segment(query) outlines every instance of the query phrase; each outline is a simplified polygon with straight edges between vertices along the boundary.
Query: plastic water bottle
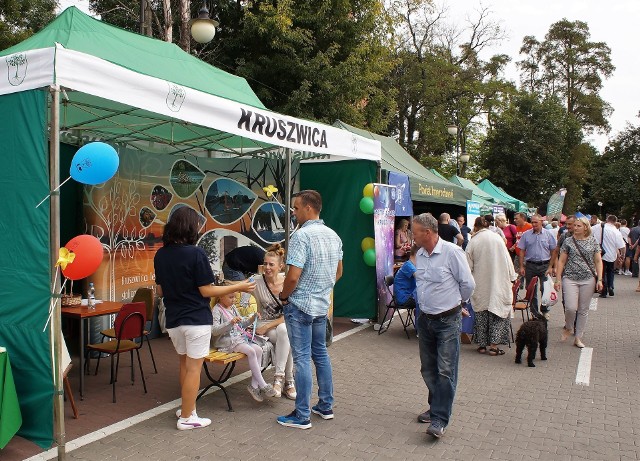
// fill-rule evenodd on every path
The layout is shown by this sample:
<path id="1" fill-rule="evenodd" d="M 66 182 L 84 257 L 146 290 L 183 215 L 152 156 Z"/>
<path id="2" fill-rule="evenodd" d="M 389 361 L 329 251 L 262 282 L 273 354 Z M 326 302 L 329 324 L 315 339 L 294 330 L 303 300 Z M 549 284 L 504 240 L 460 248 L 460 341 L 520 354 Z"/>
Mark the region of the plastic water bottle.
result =
<path id="1" fill-rule="evenodd" d="M 93 282 L 89 283 L 88 296 L 87 298 L 88 300 L 87 304 L 89 309 L 95 309 L 95 288 Z"/>

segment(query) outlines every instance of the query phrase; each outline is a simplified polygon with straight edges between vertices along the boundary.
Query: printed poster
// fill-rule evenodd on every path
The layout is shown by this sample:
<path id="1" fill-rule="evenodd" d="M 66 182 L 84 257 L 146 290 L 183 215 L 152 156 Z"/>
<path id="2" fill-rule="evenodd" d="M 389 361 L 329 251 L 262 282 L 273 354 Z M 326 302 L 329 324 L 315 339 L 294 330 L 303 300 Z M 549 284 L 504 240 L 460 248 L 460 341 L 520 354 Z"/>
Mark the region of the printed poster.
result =
<path id="1" fill-rule="evenodd" d="M 391 297 L 385 285 L 384 278 L 388 275 L 393 275 L 394 259 L 394 227 L 395 219 L 396 187 L 382 184 L 374 184 L 374 226 L 376 261 L 376 280 L 378 307 L 378 319 L 381 320 L 385 313 L 387 304 L 391 301 Z"/>
<path id="2" fill-rule="evenodd" d="M 396 216 L 409 217 L 413 216 L 413 210 L 411 198 L 411 194 L 408 175 L 390 171 L 388 174 L 388 184 L 396 187 L 396 197 L 395 204 Z"/>
<path id="3" fill-rule="evenodd" d="M 91 278 L 96 287 L 96 298 L 120 301 L 130 299 L 139 287 L 156 288 L 153 261 L 156 252 L 162 245 L 162 228 L 176 209 L 186 206 L 195 209 L 201 218 L 201 235 L 197 244 L 206 250 L 213 272 L 220 273 L 224 255 L 238 246 L 255 245 L 264 249 L 276 242 L 283 242 L 285 237 L 285 210 L 283 206 L 285 189 L 285 158 L 281 151 L 263 152 L 255 156 L 215 158 L 152 153 L 119 148 L 120 164 L 118 173 L 108 182 L 94 186 L 85 186 L 83 190 L 83 204 L 86 232 L 95 236 L 103 243 L 104 259 L 99 269 Z M 292 191 L 296 187 L 299 170 L 299 160 L 292 167 Z M 270 185 L 275 186 L 278 192 L 269 197 L 263 188 Z"/>

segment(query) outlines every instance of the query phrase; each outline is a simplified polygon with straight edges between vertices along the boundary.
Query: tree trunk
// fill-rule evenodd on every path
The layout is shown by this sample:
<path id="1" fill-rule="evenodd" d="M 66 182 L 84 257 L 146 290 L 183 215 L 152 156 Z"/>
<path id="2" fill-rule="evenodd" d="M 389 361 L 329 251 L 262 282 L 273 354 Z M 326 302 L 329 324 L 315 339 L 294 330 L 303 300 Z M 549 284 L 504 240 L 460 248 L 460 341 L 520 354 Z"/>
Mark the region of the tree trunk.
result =
<path id="1" fill-rule="evenodd" d="M 173 40 L 172 34 L 173 28 L 171 0 L 163 0 L 163 11 L 164 17 L 163 26 L 164 30 L 163 31 L 163 35 L 164 41 L 171 43 Z"/>
<path id="2" fill-rule="evenodd" d="M 190 0 L 179 0 L 180 30 L 179 45 L 185 52 L 190 52 L 190 29 L 189 25 L 190 15 Z"/>

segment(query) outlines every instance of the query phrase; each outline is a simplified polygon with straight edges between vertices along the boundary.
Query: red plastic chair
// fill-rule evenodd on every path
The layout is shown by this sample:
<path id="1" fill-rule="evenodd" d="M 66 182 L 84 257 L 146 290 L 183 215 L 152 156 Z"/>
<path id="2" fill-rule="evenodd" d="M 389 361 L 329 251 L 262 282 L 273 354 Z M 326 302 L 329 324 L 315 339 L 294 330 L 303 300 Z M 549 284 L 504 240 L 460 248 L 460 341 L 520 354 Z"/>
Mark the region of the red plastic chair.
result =
<path id="1" fill-rule="evenodd" d="M 116 403 L 116 397 L 115 384 L 117 380 L 117 375 L 119 363 L 119 356 L 121 353 L 130 352 L 131 356 L 131 382 L 135 382 L 133 360 L 133 351 L 136 351 L 139 366 L 143 384 L 144 392 L 147 393 L 146 384 L 140 358 L 139 351 L 143 344 L 144 330 L 146 322 L 146 306 L 144 302 L 137 302 L 123 305 L 115 320 L 114 327 L 116 338 L 110 341 L 94 344 L 88 344 L 87 349 L 96 351 L 110 355 L 111 359 L 111 381 L 113 388 L 113 402 Z M 114 355 L 118 357 L 114 372 Z M 133 340 L 139 339 L 138 343 Z"/>

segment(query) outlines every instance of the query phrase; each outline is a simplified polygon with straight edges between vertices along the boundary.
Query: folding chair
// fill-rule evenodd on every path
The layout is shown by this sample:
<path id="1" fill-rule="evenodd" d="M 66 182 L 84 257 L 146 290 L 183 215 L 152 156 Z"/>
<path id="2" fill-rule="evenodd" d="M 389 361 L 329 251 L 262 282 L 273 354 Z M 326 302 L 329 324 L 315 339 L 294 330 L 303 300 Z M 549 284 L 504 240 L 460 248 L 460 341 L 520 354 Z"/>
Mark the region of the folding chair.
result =
<path id="1" fill-rule="evenodd" d="M 144 330 L 146 322 L 146 307 L 144 302 L 124 304 L 115 320 L 114 327 L 116 334 L 116 338 L 110 341 L 94 344 L 89 344 L 86 348 L 110 355 L 111 359 L 111 383 L 113 387 L 113 403 L 116 403 L 116 393 L 115 388 L 119 363 L 119 356 L 123 353 L 130 352 L 131 358 L 131 377 L 132 385 L 135 380 L 134 376 L 133 355 L 133 351 L 136 351 L 139 366 L 143 384 L 144 392 L 147 393 L 147 389 L 141 362 L 139 351 L 143 344 Z M 116 365 L 114 370 L 114 355 L 118 356 Z M 96 375 L 98 370 L 98 366 L 96 366 Z M 139 342 L 134 341 L 139 338 Z"/>
<path id="2" fill-rule="evenodd" d="M 145 329 L 143 338 L 146 339 L 155 373 L 158 373 L 149 337 L 152 326 L 155 307 L 154 296 L 153 290 L 149 288 L 138 288 L 131 302 L 133 303 L 140 302 L 144 302 L 146 307 L 146 318 L 149 323 L 150 321 L 149 329 Z M 103 342 L 106 336 L 107 337 L 113 340 L 116 336 L 114 328 L 110 328 L 101 331 Z M 98 358 L 98 367 L 99 365 L 100 355 Z"/>
<path id="3" fill-rule="evenodd" d="M 412 324 L 415 330 L 416 327 L 413 319 L 413 315 L 415 308 L 415 301 L 412 299 L 407 303 L 400 305 L 398 304 L 394 294 L 390 287 L 394 284 L 394 275 L 387 275 L 384 280 L 386 288 L 391 297 L 391 301 L 387 304 L 386 311 L 380 324 L 380 328 L 377 334 L 381 334 L 388 330 L 394 317 L 395 312 L 397 312 L 408 340 L 411 338 L 407 329 Z M 388 323 L 385 328 L 385 323 L 390 311 L 391 313 Z M 406 319 L 402 315 L 401 310 L 406 310 Z"/>
<path id="4" fill-rule="evenodd" d="M 538 276 L 534 276 L 531 280 L 526 290 L 525 297 L 521 299 L 518 299 L 518 293 L 520 285 L 520 277 L 513 285 L 513 310 L 521 312 L 523 324 L 525 321 L 525 311 L 527 316 L 527 320 L 530 320 L 530 305 L 533 299 L 533 297 L 537 288 Z M 514 340 L 513 330 L 511 327 L 512 340 Z"/>

